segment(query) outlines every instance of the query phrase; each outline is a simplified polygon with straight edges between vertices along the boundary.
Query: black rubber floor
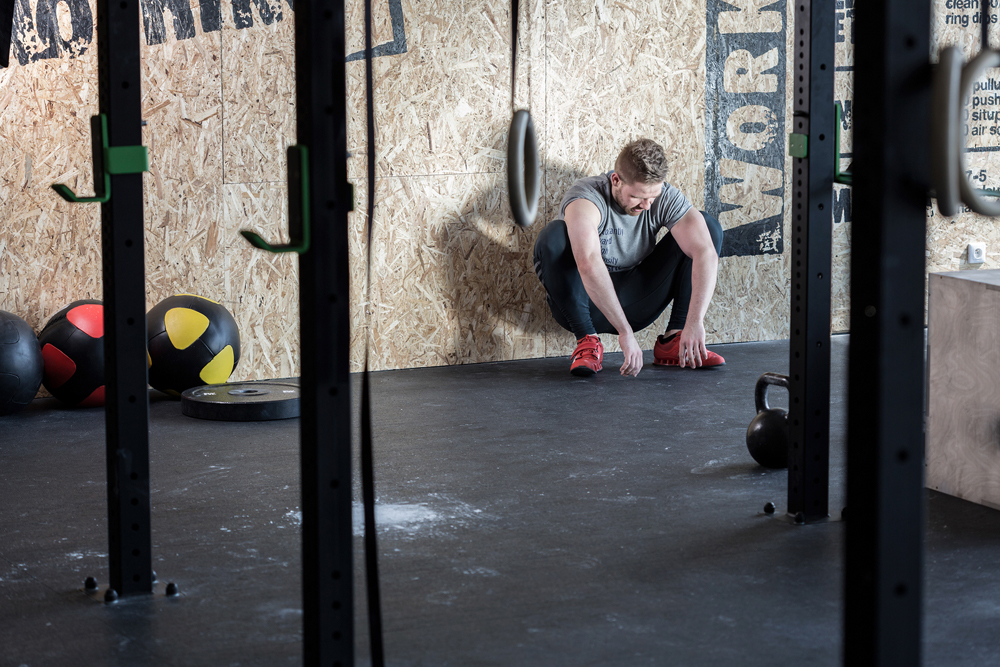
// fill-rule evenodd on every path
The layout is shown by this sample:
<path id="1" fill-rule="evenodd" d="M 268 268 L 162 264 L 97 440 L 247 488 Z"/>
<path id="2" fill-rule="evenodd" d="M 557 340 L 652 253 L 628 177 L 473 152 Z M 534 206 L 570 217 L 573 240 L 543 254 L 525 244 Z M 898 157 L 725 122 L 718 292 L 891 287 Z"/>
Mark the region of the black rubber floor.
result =
<path id="1" fill-rule="evenodd" d="M 760 513 L 768 500 L 784 509 L 786 474 L 759 468 L 746 453 L 743 434 L 753 413 L 753 384 L 762 371 L 787 371 L 787 342 L 715 346 L 729 361 L 723 368 L 697 371 L 648 367 L 634 380 L 616 374 L 622 355 L 608 355 L 605 372 L 586 380 L 570 377 L 566 358 L 378 373 L 373 376 L 380 549 L 387 657 L 389 665 L 493 666 L 676 665 L 840 665 L 843 523 L 794 527 Z M 128 600 L 107 607 L 81 592 L 86 575 L 107 583 L 103 412 L 62 410 L 48 399 L 0 422 L 0 664 L 17 667 L 116 665 L 290 666 L 301 662 L 297 421 L 231 425 L 182 417 L 178 403 L 155 396 L 152 408 L 153 543 L 159 583 L 177 582 L 181 597 Z M 925 665 L 995 665 L 1000 653 L 1000 512 L 932 493 L 928 505 Z M 832 510 L 843 506 L 846 336 L 834 339 Z M 368 662 L 360 575 L 357 600 L 359 665 Z"/>

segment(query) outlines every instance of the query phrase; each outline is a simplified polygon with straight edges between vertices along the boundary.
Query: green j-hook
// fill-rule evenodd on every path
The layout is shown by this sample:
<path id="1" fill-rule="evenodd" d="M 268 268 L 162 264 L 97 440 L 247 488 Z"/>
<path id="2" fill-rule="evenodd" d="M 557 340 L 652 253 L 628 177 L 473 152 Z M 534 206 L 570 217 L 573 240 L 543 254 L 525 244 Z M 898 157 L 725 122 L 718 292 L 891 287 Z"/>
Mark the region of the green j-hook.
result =
<path id="1" fill-rule="evenodd" d="M 308 251 L 310 245 L 309 180 L 308 149 L 304 146 L 294 145 L 287 148 L 288 172 L 288 196 L 289 244 L 275 245 L 264 240 L 257 232 L 242 229 L 241 234 L 253 247 L 274 253 L 285 253 L 292 252 L 300 254 Z"/>
<path id="2" fill-rule="evenodd" d="M 149 170 L 148 153 L 145 146 L 120 146 L 110 147 L 108 143 L 107 118 L 105 114 L 99 114 L 91 117 L 92 146 L 95 192 L 94 197 L 78 197 L 67 185 L 54 183 L 51 187 L 65 200 L 72 203 L 106 203 L 111 197 L 111 175 L 142 173 Z"/>

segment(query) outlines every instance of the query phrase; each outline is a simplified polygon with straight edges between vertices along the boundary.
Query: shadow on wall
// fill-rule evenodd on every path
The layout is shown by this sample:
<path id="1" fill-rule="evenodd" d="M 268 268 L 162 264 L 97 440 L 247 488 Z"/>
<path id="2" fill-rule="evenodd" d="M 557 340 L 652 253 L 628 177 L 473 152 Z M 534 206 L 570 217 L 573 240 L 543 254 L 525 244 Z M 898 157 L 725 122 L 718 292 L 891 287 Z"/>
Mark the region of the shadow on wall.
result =
<path id="1" fill-rule="evenodd" d="M 463 337 L 459 344 L 464 347 L 470 336 L 476 350 L 459 350 L 459 357 L 472 361 L 496 360 L 529 356 L 545 356 L 544 339 L 546 331 L 562 331 L 551 317 L 542 286 L 535 273 L 533 265 L 533 247 L 538 234 L 558 212 L 560 202 L 568 185 L 586 175 L 577 170 L 549 167 L 543 175 L 543 190 L 537 219 L 529 229 L 516 227 L 510 212 L 505 171 L 488 175 L 488 182 L 466 201 L 456 214 L 429 233 L 435 247 L 448 250 L 448 297 L 459 315 Z M 506 354 L 503 348 L 513 346 Z"/>

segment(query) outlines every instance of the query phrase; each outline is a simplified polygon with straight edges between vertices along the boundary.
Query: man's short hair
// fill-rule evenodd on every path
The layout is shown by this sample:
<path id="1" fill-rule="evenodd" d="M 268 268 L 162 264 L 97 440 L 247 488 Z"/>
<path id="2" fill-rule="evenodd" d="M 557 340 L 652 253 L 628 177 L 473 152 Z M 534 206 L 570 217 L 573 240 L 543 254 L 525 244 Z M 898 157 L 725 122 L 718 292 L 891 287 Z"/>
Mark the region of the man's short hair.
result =
<path id="1" fill-rule="evenodd" d="M 615 171 L 626 184 L 640 182 L 646 184 L 664 182 L 667 172 L 667 160 L 663 147 L 650 139 L 642 138 L 627 144 L 620 153 L 615 163 Z"/>

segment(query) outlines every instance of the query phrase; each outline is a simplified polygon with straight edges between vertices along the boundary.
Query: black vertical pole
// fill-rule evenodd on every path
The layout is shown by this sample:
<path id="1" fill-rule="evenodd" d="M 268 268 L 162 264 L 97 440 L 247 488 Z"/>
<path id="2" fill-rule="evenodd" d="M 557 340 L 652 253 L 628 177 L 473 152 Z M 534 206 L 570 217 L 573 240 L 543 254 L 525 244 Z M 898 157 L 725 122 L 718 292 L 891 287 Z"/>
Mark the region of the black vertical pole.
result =
<path id="1" fill-rule="evenodd" d="M 370 358 L 366 331 L 364 366 L 362 381 L 360 458 L 363 502 L 364 506 L 366 586 L 367 590 L 369 635 L 372 667 L 384 667 L 384 654 L 380 589 L 379 585 L 377 535 L 375 508 L 376 501 L 371 413 Z M 372 38 L 372 0 L 365 0 L 365 56 L 368 194 L 367 201 L 366 265 L 367 301 L 371 293 L 371 274 L 372 234 L 374 225 L 376 180 L 376 140 Z"/>
<path id="2" fill-rule="evenodd" d="M 351 427 L 349 376 L 349 286 L 348 213 L 352 208 L 352 195 L 347 178 L 345 27 L 344 0 L 296 0 L 296 31 L 297 141 L 308 149 L 310 178 L 311 245 L 300 257 L 300 295 L 302 382 L 301 443 L 303 605 L 304 609 L 304 664 L 349 667 L 354 664 Z"/>
<path id="3" fill-rule="evenodd" d="M 790 340 L 788 512 L 806 522 L 824 519 L 828 516 L 831 292 L 830 285 L 832 242 L 834 160 L 838 159 L 834 137 L 834 33 L 835 11 L 833 0 L 796 1 L 794 40 L 794 94 L 793 135 L 801 141 L 793 167 L 792 262 Z"/>
<path id="4" fill-rule="evenodd" d="M 111 199 L 102 205 L 102 240 L 106 378 L 106 421 L 109 523 L 110 587 L 120 595 L 152 592 L 147 366 L 146 349 L 143 200 L 142 174 L 111 175 Z M 108 117 L 109 146 L 141 146 L 141 93 L 139 35 L 140 21 L 139 0 L 97 0 L 99 85 L 99 110 Z"/>
<path id="5" fill-rule="evenodd" d="M 15 0 L 0 0 L 0 67 L 5 68 L 9 66 L 9 59 L 13 27 L 13 17 L 15 6 Z"/>
<path id="6" fill-rule="evenodd" d="M 845 632 L 844 665 L 920 665 L 924 502 L 923 473 L 924 308 L 926 199 L 929 186 L 930 0 L 884 0 L 857 4 L 856 13 L 853 193 L 851 284 L 851 338 L 849 367 L 847 499 L 844 624 Z"/>

